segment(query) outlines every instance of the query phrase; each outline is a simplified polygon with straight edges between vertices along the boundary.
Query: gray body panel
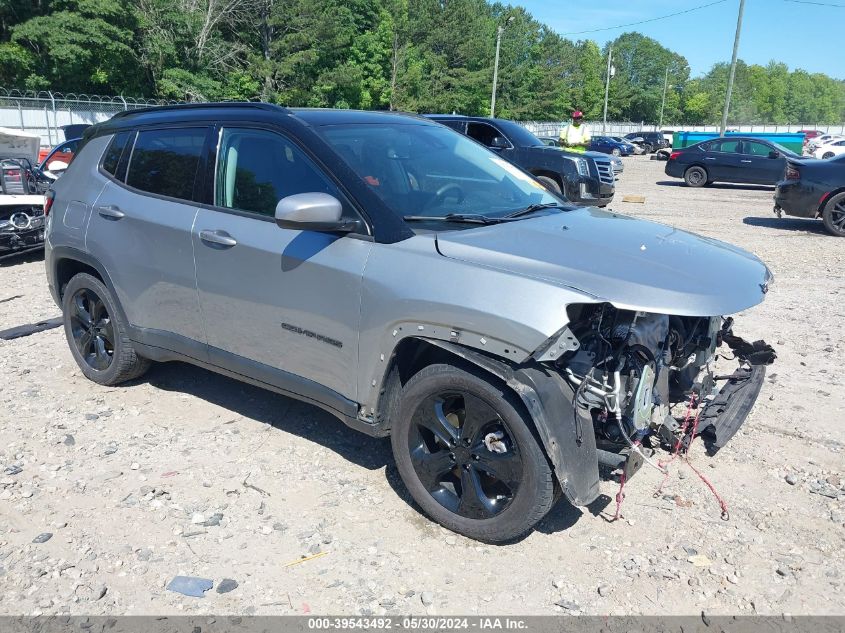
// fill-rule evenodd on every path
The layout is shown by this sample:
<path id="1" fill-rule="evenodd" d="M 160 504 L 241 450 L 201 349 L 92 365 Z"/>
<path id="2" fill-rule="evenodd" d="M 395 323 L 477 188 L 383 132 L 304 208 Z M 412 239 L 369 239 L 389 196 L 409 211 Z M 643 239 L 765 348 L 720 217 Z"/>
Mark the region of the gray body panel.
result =
<path id="1" fill-rule="evenodd" d="M 110 271 L 119 299 L 131 324 L 141 328 L 166 331 L 205 343 L 197 295 L 191 232 L 198 208 L 192 204 L 141 194 L 99 175 L 95 177 L 108 183 L 94 203 L 86 236 L 86 250 Z M 101 209 L 110 207 L 119 210 L 123 217 L 115 218 L 101 215 Z"/>
<path id="2" fill-rule="evenodd" d="M 357 398 L 356 374 L 362 273 L 373 242 L 319 233 L 281 229 L 273 222 L 204 208 L 199 211 L 193 236 L 200 302 L 212 363 L 217 350 L 223 350 L 318 382 L 350 399 Z M 210 230 L 224 232 L 237 241 L 233 247 L 223 247 L 203 241 L 199 233 Z"/>
<path id="3" fill-rule="evenodd" d="M 564 213 L 524 220 L 515 225 L 496 225 L 466 231 L 443 233 L 438 236 L 438 249 L 445 256 L 456 260 L 509 271 L 520 278 L 527 277 L 544 280 L 553 285 L 565 285 L 624 309 L 683 316 L 716 316 L 736 313 L 759 303 L 764 298 L 764 286 L 772 279 L 767 267 L 754 255 L 720 241 L 698 236 L 667 226 L 591 208 L 583 208 Z"/>

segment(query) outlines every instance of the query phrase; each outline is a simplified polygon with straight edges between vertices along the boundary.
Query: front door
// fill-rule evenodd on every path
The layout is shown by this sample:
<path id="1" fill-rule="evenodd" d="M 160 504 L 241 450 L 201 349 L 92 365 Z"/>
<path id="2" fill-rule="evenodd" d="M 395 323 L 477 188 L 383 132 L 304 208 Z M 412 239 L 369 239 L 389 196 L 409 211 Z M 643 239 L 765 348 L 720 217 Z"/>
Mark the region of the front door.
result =
<path id="1" fill-rule="evenodd" d="M 278 228 L 273 217 L 278 200 L 297 193 L 322 192 L 334 195 L 344 203 L 344 214 L 356 214 L 331 182 L 297 145 L 279 133 L 261 129 L 232 127 L 221 129 L 217 158 L 213 208 L 200 208 L 193 233 L 199 297 L 207 334 L 211 362 L 223 366 L 242 365 L 247 373 L 264 375 L 271 384 L 291 374 L 325 386 L 353 401 L 356 397 L 356 377 L 362 274 L 373 242 L 355 237 Z"/>
<path id="2" fill-rule="evenodd" d="M 763 184 L 775 184 L 784 177 L 785 166 L 785 160 L 778 151 L 776 157 L 772 157 L 773 147 L 758 141 L 743 141 L 742 163 L 750 173 L 754 183 Z"/>

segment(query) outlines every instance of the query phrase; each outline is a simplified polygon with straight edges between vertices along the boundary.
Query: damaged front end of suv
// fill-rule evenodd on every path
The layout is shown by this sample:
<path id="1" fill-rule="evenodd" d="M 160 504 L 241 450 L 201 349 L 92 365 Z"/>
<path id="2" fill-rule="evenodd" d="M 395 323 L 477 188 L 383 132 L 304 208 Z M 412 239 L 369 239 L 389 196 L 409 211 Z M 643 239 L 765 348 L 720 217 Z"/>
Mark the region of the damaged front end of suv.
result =
<path id="1" fill-rule="evenodd" d="M 630 478 L 645 461 L 661 469 L 651 458 L 655 448 L 687 447 L 695 434 L 701 434 L 710 455 L 714 454 L 734 435 L 749 413 L 761 388 L 766 366 L 776 358 L 773 348 L 760 341 L 749 344 L 732 333 L 733 318 L 676 316 L 618 309 L 607 303 L 594 305 L 573 305 L 569 307 L 570 324 L 557 350 L 547 350 L 541 358 L 554 364 L 574 391 L 576 427 L 586 418 L 595 437 L 599 464 L 616 476 Z M 699 408 L 697 429 L 689 427 L 678 413 L 680 409 Z M 717 369 L 717 361 L 735 365 L 728 373 Z"/>

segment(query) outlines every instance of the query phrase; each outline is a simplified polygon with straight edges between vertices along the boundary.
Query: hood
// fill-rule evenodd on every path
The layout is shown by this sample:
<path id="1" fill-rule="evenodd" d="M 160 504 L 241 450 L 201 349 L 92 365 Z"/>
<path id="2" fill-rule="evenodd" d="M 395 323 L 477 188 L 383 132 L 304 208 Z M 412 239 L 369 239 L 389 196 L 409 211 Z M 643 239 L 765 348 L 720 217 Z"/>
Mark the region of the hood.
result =
<path id="1" fill-rule="evenodd" d="M 437 234 L 437 248 L 443 256 L 539 279 L 578 290 L 596 300 L 609 302 L 618 308 L 685 316 L 712 316 L 733 314 L 760 303 L 772 280 L 771 272 L 756 256 L 728 244 L 660 224 L 590 208 L 579 209 L 513 222 Z"/>
<path id="2" fill-rule="evenodd" d="M 40 144 L 40 136 L 38 135 L 7 128 L 0 128 L 0 159 L 5 158 L 27 159 L 34 165 L 37 161 Z"/>

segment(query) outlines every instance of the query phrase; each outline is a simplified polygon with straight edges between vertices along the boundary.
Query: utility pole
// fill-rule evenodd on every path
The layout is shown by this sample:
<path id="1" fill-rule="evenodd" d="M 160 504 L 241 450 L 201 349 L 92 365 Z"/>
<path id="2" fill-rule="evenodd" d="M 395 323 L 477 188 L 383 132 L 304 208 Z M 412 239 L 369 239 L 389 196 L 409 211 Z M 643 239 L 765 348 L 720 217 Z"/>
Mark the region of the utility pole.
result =
<path id="1" fill-rule="evenodd" d="M 612 44 L 609 49 L 606 73 L 606 81 L 603 116 L 602 135 L 606 134 L 609 88 L 612 65 Z"/>
<path id="2" fill-rule="evenodd" d="M 506 21 L 504 25 L 499 25 L 497 29 L 497 35 L 495 51 L 493 82 L 490 113 L 491 118 L 495 116 L 496 95 L 497 89 L 499 60 L 501 40 L 505 25 L 506 25 L 513 21 L 514 17 L 510 16 Z"/>
<path id="3" fill-rule="evenodd" d="M 735 74 L 737 58 L 741 32 L 744 9 L 745 4 L 745 0 L 740 0 L 736 30 L 732 56 L 732 60 L 730 69 L 725 102 L 720 130 L 720 136 L 725 136 L 727 125 L 728 114 L 729 110 Z"/>
<path id="4" fill-rule="evenodd" d="M 668 79 L 669 67 L 667 66 L 665 75 L 664 86 L 661 108 L 660 113 L 659 123 L 658 127 L 662 129 L 665 105 L 668 85 Z"/>

